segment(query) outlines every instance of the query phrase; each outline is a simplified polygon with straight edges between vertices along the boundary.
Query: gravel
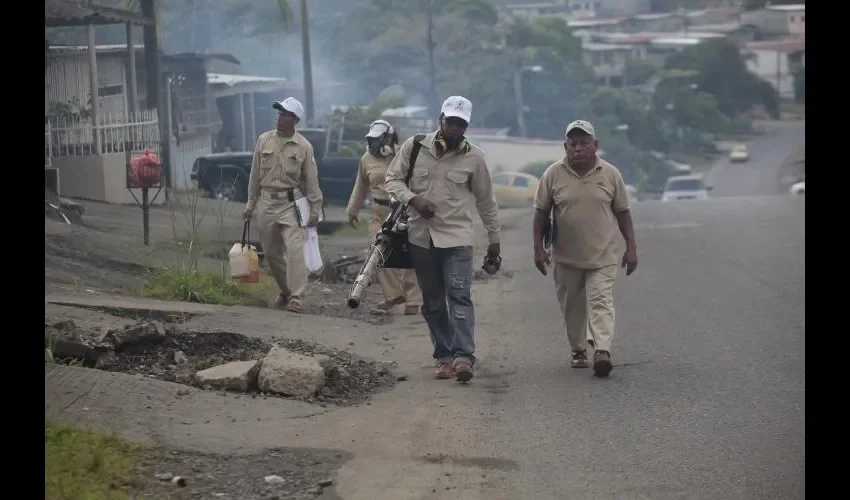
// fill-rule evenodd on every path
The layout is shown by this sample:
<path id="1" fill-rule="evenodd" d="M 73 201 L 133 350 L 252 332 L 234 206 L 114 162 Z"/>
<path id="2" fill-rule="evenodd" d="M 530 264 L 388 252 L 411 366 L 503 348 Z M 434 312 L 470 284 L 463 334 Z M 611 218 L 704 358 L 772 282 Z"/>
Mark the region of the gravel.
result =
<path id="1" fill-rule="evenodd" d="M 146 480 L 140 489 L 134 493 L 134 497 L 142 499 L 167 498 L 177 499 L 304 500 L 320 497 L 324 499 L 338 499 L 334 486 L 334 474 L 349 457 L 347 453 L 330 450 L 317 450 L 296 448 L 272 449 L 258 455 L 217 455 L 168 450 L 149 453 L 140 465 L 140 472 Z"/>

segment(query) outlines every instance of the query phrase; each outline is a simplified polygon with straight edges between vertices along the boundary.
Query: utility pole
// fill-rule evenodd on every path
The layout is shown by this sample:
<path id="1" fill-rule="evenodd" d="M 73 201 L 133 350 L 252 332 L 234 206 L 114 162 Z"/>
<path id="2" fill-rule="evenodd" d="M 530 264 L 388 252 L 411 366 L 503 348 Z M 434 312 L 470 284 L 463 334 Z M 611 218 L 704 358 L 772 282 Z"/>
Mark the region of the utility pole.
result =
<path id="1" fill-rule="evenodd" d="M 305 106 L 306 122 L 313 121 L 314 115 L 313 87 L 310 49 L 308 16 L 307 5 L 307 0 L 300 0 L 301 22 L 301 35 L 303 66 L 304 92 L 305 98 Z"/>
<path id="2" fill-rule="evenodd" d="M 434 9 L 433 0 L 427 0 L 427 34 L 426 38 L 429 70 L 429 77 L 428 100 L 429 101 L 428 108 L 432 110 L 432 116 L 437 116 L 440 109 L 440 102 L 437 90 L 435 58 L 435 44 L 433 39 L 434 23 Z"/>

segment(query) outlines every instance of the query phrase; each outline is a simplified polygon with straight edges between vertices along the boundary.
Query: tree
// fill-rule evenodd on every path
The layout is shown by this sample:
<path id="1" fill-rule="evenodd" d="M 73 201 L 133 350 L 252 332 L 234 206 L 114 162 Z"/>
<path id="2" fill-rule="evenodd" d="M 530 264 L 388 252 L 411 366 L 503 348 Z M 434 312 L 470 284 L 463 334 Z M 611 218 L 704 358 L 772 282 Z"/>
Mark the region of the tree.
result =
<path id="1" fill-rule="evenodd" d="M 755 105 L 763 105 L 774 116 L 778 117 L 778 96 L 769 84 L 748 70 L 744 57 L 735 43 L 726 39 L 710 39 L 693 46 L 688 47 L 668 58 L 665 64 L 666 69 L 678 69 L 696 71 L 694 81 L 701 91 L 712 94 L 716 98 L 720 111 L 728 116 L 733 116 L 750 108 Z"/>

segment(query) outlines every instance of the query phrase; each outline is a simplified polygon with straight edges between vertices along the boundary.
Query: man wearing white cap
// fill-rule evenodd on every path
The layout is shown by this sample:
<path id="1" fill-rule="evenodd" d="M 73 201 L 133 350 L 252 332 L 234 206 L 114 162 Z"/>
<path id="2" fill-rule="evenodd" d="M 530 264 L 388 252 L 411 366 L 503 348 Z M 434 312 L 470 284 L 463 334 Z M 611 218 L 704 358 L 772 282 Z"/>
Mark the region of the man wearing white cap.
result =
<path id="1" fill-rule="evenodd" d="M 552 214 L 552 259 L 554 263 L 554 281 L 572 352 L 572 367 L 585 368 L 590 365 L 587 354 L 587 346 L 595 349 L 593 365 L 595 376 L 607 377 L 613 368 L 610 353 L 615 325 L 613 290 L 619 264 L 626 269 L 626 275 L 631 275 L 637 265 L 637 252 L 627 190 L 621 174 L 618 169 L 598 156 L 598 143 L 593 125 L 581 119 L 568 124 L 565 134 L 565 158 L 547 168 L 540 181 L 534 204 L 536 209 L 533 224 L 535 265 L 544 276 L 551 258 L 543 243 L 545 227 Z M 618 255 L 616 236 L 618 228 L 627 245 L 621 260 Z"/>
<path id="2" fill-rule="evenodd" d="M 421 146 L 411 171 L 410 159 L 416 137 L 406 140 L 387 171 L 385 188 L 389 193 L 410 206 L 408 235 L 412 260 L 423 296 L 422 314 L 428 325 L 434 350 L 433 355 L 439 365 L 436 375 L 442 379 L 454 377 L 462 383 L 472 379 L 475 347 L 474 338 L 475 317 L 471 296 L 474 232 L 470 211 L 474 203 L 489 236 L 488 259 L 498 259 L 500 252 L 500 224 L 497 204 L 493 194 L 490 174 L 483 151 L 466 140 L 464 134 L 471 120 L 472 103 L 462 96 L 451 96 L 444 101 L 439 118 L 439 129 L 420 137 Z"/>
<path id="3" fill-rule="evenodd" d="M 348 203 L 347 210 L 350 224 L 356 228 L 359 211 L 369 191 L 371 191 L 373 204 L 372 215 L 369 222 L 369 231 L 370 243 L 373 242 L 383 222 L 390 213 L 390 203 L 389 196 L 384 187 L 386 172 L 395 155 L 398 142 L 398 135 L 390 123 L 384 120 L 376 120 L 371 123 L 366 138 L 369 150 L 361 157 L 356 182 Z M 385 300 L 376 307 L 381 311 L 388 311 L 397 305 L 405 304 L 404 314 L 413 315 L 419 312 L 422 298 L 414 271 L 410 269 L 399 269 L 381 268 L 377 275 Z"/>
<path id="4" fill-rule="evenodd" d="M 299 313 L 303 310 L 303 296 L 307 287 L 308 274 L 304 254 L 304 230 L 294 201 L 306 195 L 311 207 L 310 215 L 305 225 L 315 227 L 321 214 L 323 198 L 319 185 L 317 168 L 311 143 L 296 131 L 295 127 L 303 115 L 303 106 L 296 98 L 289 97 L 284 100 L 272 103 L 272 107 L 277 110 L 277 128 L 260 135 L 256 143 L 249 181 L 249 192 L 248 201 L 243 215 L 248 221 L 256 208 L 260 236 L 271 272 L 281 291 L 275 301 L 275 307 Z"/>

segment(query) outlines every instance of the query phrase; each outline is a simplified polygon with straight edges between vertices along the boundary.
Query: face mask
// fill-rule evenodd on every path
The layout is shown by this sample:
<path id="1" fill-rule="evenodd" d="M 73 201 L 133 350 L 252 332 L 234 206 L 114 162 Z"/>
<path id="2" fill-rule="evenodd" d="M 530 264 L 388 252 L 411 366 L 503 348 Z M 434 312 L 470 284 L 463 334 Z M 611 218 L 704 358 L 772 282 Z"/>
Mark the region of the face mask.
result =
<path id="1" fill-rule="evenodd" d="M 465 137 L 462 135 L 451 135 L 443 134 L 443 140 L 445 141 L 447 148 L 453 150 L 458 148 Z"/>
<path id="2" fill-rule="evenodd" d="M 368 146 L 368 150 L 370 154 L 376 157 L 384 157 L 389 156 L 392 152 L 392 147 L 383 144 L 383 141 L 372 141 Z"/>

